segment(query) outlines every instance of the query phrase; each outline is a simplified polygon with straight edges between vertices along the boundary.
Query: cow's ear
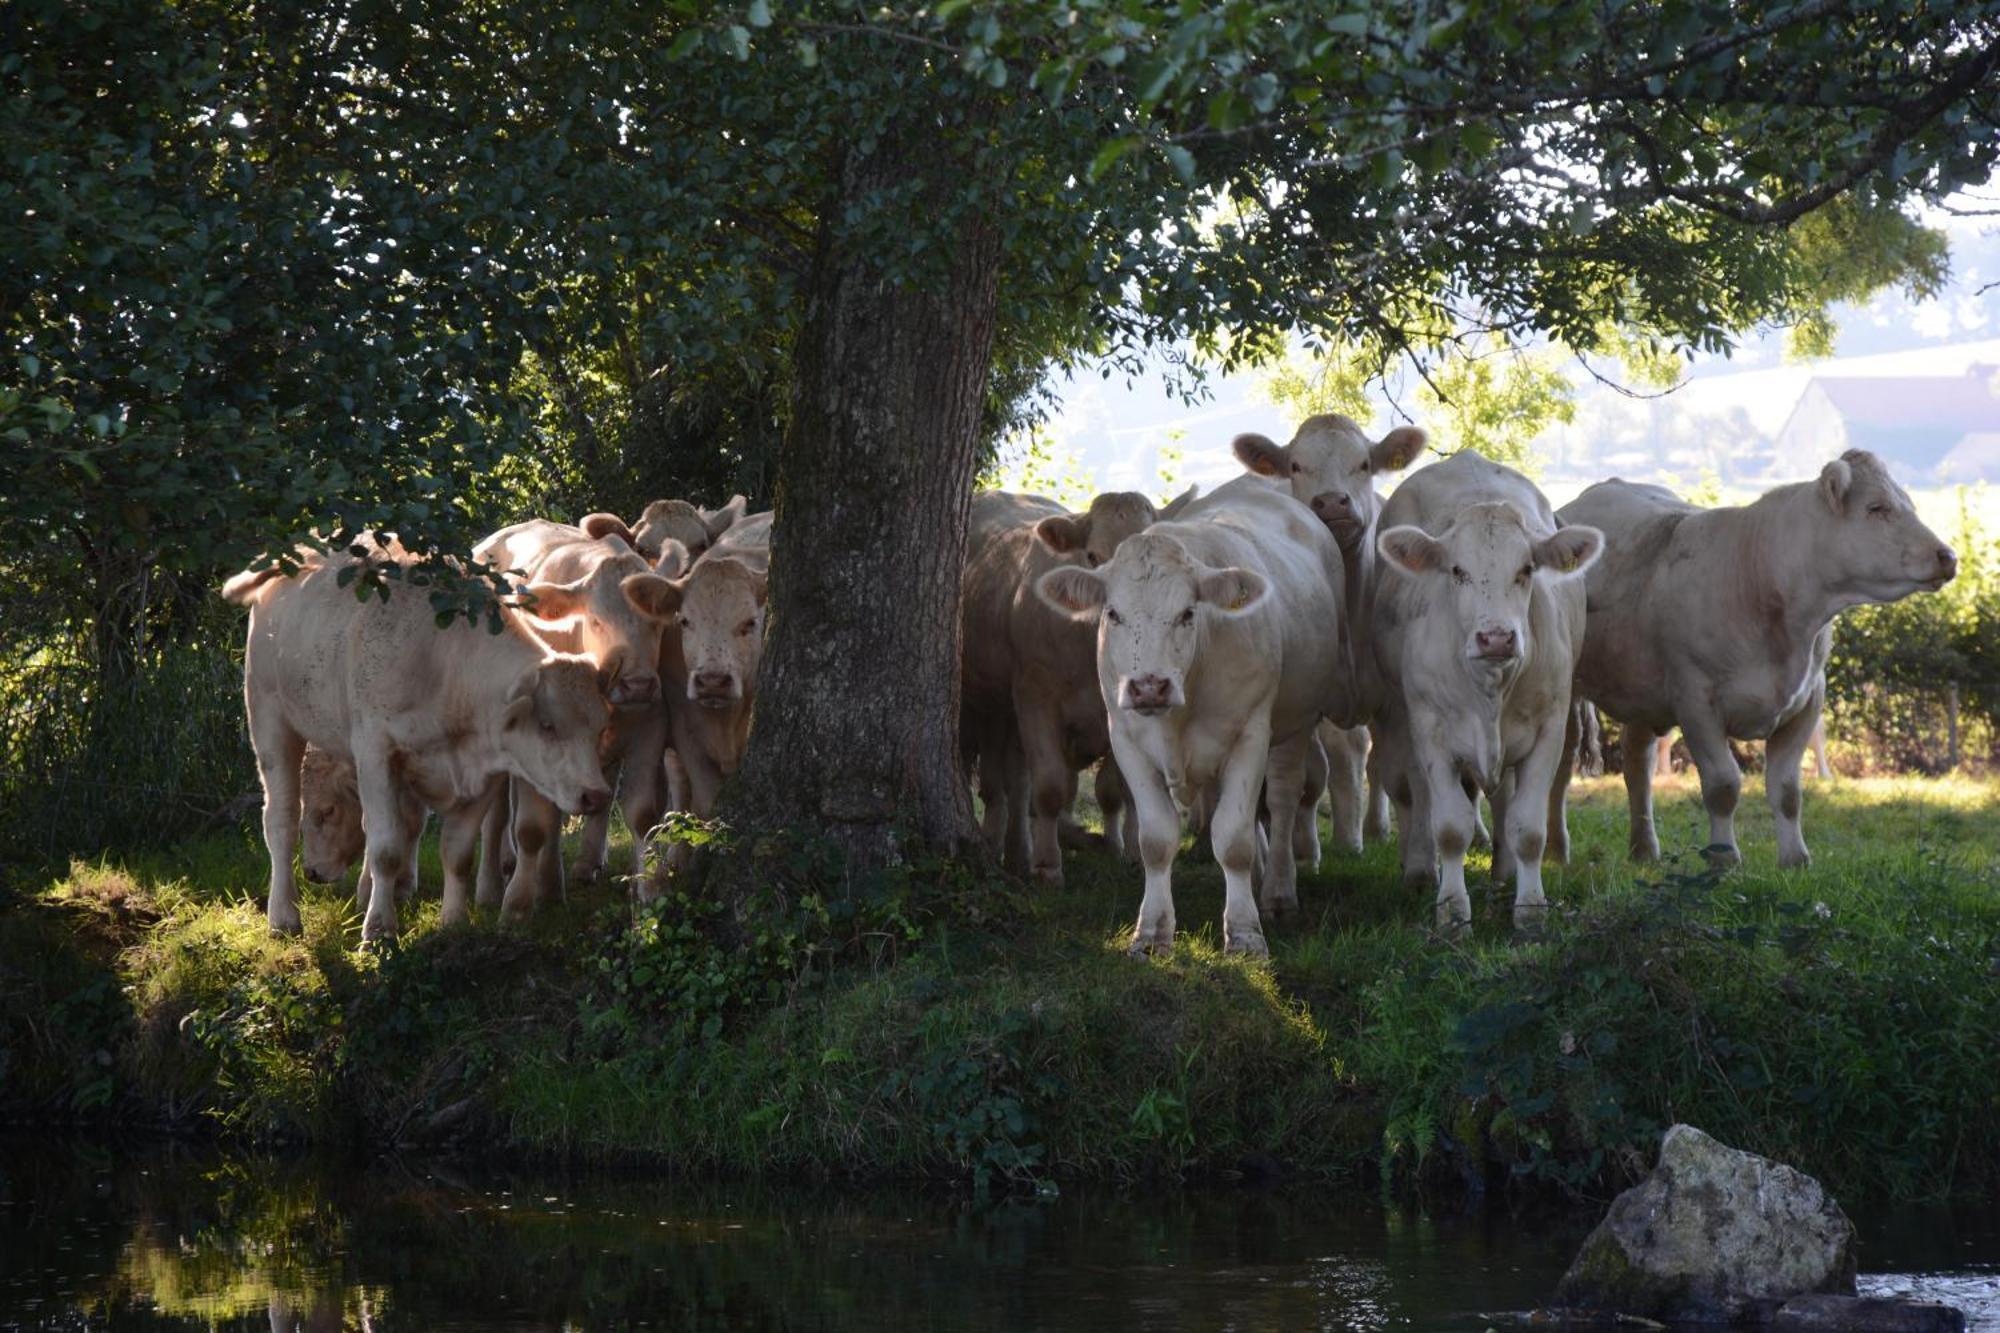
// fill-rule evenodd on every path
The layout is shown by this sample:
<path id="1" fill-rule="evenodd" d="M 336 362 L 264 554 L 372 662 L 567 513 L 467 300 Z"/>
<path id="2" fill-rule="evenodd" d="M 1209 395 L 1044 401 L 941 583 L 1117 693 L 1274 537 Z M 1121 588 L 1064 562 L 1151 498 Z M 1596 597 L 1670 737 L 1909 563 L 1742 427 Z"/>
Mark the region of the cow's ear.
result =
<path id="1" fill-rule="evenodd" d="M 1407 574 L 1418 575 L 1435 571 L 1443 566 L 1445 559 L 1445 547 L 1419 528 L 1405 525 L 1388 529 L 1378 536 L 1377 549 L 1381 556 L 1393 566 Z"/>
<path id="2" fill-rule="evenodd" d="M 1371 470 L 1376 473 L 1401 471 L 1409 466 L 1422 452 L 1427 442 L 1427 434 L 1421 427 L 1403 426 L 1392 430 L 1370 449 Z"/>
<path id="3" fill-rule="evenodd" d="M 540 667 L 530 669 L 518 678 L 510 690 L 503 713 L 503 728 L 511 730 L 533 719 L 535 708 L 535 697 L 540 678 Z"/>
<path id="4" fill-rule="evenodd" d="M 1059 613 L 1074 619 L 1085 620 L 1094 618 L 1105 601 L 1107 590 L 1102 576 L 1095 571 L 1077 566 L 1063 566 L 1045 573 L 1036 583 L 1036 592 L 1044 603 Z"/>
<path id="5" fill-rule="evenodd" d="M 524 608 L 531 615 L 539 619 L 552 620 L 560 619 L 583 612 L 587 604 L 589 595 L 588 579 L 567 583 L 530 583 L 524 590 L 534 598 L 533 606 Z"/>
<path id="6" fill-rule="evenodd" d="M 1596 562 L 1603 550 L 1604 536 L 1601 530 L 1587 525 L 1566 526 L 1535 545 L 1534 558 L 1537 568 L 1558 578 L 1574 577 L 1585 572 Z"/>
<path id="7" fill-rule="evenodd" d="M 766 601 L 768 590 L 768 575 L 766 570 L 728 556 L 711 555 L 705 563 L 719 574 L 728 574 L 740 578 L 749 585 L 755 600 L 761 605 Z"/>
<path id="8" fill-rule="evenodd" d="M 1185 490 L 1164 505 L 1157 514 L 1155 521 L 1166 521 L 1174 519 L 1200 495 L 1200 488 L 1198 484 L 1190 484 Z"/>
<path id="9" fill-rule="evenodd" d="M 1291 461 L 1287 446 L 1278 445 L 1263 434 L 1251 432 L 1237 435 L 1231 444 L 1233 452 L 1249 471 L 1261 476 L 1284 479 L 1290 477 Z"/>
<path id="10" fill-rule="evenodd" d="M 1852 469 L 1847 461 L 1834 460 L 1827 463 L 1820 474 L 1819 485 L 1822 494 L 1830 509 L 1837 515 L 1844 514 L 1848 495 L 1853 485 Z"/>
<path id="11" fill-rule="evenodd" d="M 720 536 L 744 516 L 747 506 L 746 496 L 735 494 L 721 509 L 703 512 L 701 517 L 712 541 Z"/>
<path id="12" fill-rule="evenodd" d="M 667 580 L 678 578 L 686 572 L 693 562 L 685 545 L 675 539 L 667 538 L 663 542 L 657 558 L 654 562 L 654 572 Z"/>
<path id="13" fill-rule="evenodd" d="M 1035 525 L 1036 537 L 1054 552 L 1067 555 L 1083 550 L 1087 544 L 1090 530 L 1089 516 L 1061 514 L 1047 516 Z"/>
<path id="14" fill-rule="evenodd" d="M 1197 579 L 1197 597 L 1223 614 L 1242 615 L 1254 609 L 1267 597 L 1269 585 L 1263 576 L 1253 571 L 1235 567 L 1205 570 Z"/>
<path id="15" fill-rule="evenodd" d="M 630 575 L 621 581 L 621 590 L 630 605 L 641 615 L 658 620 L 665 620 L 677 610 L 680 600 L 679 591 L 669 579 L 656 573 Z"/>
<path id="16" fill-rule="evenodd" d="M 586 515 L 577 525 L 594 541 L 609 536 L 618 537 L 629 545 L 636 546 L 631 528 L 618 515 L 606 512 L 597 512 Z"/>

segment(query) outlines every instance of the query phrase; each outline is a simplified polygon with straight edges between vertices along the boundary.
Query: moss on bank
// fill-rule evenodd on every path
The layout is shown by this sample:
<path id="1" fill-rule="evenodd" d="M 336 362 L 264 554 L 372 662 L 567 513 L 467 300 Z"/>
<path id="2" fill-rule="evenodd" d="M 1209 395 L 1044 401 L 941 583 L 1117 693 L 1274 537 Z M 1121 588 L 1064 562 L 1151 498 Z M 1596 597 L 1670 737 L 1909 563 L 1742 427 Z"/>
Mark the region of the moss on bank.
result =
<path id="1" fill-rule="evenodd" d="M 696 905 L 631 917 L 610 888 L 586 891 L 524 932 L 435 928 L 435 907 L 419 905 L 400 950 L 360 953 L 353 911 L 329 889 L 309 898 L 302 938 L 272 941 L 256 905 L 261 853 L 246 833 L 126 865 L 79 866 L 53 883 L 19 885 L 0 913 L 0 1113 L 15 1118 L 107 1117 L 284 1140 L 446 1144 L 597 1159 L 644 1159 L 691 1171 L 940 1175 L 1009 1182 L 1240 1170 L 1494 1182 L 1511 1176 L 1589 1190 L 1640 1169 L 1664 1125 L 1680 1119 L 1813 1172 L 1841 1192 L 1906 1197 L 1981 1190 L 2000 1176 L 2000 814 L 1983 784 L 1852 782 L 1814 788 L 1808 820 L 1818 861 L 1809 873 L 1777 874 L 1760 810 L 1747 813 L 1749 868 L 1720 879 L 1674 869 L 1636 875 L 1623 861 L 1622 798 L 1610 784 L 1594 784 L 1574 816 L 1577 856 L 1550 884 L 1559 909 L 1543 942 L 1513 943 L 1502 903 L 1485 903 L 1470 944 L 1438 945 L 1420 929 L 1429 907 L 1398 885 L 1392 849 L 1329 859 L 1301 888 L 1308 919 L 1276 930 L 1268 967 L 1218 955 L 1219 876 L 1191 857 L 1176 874 L 1183 941 L 1172 958 L 1141 964 L 1123 956 L 1137 873 L 1100 853 L 1072 857 L 1069 887 L 1054 894 L 910 879 L 861 904 L 790 899 L 752 946 L 724 954 L 705 944 Z M 1691 854 L 1703 832 L 1690 784 L 1664 797 L 1663 834 Z"/>

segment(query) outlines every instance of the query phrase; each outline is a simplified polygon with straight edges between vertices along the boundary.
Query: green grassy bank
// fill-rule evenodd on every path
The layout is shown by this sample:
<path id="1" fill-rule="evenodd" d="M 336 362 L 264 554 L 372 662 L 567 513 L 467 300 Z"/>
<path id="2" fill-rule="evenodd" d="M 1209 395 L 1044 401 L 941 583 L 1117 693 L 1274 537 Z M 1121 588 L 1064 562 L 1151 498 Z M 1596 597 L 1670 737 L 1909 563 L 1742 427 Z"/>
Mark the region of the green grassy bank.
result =
<path id="1" fill-rule="evenodd" d="M 524 931 L 435 929 L 434 862 L 401 948 L 363 954 L 350 901 L 334 890 L 308 891 L 304 938 L 272 941 L 261 925 L 262 850 L 249 832 L 9 886 L 0 902 L 0 1117 L 165 1123 L 269 1140 L 440 1144 L 734 1173 L 927 1175 L 1013 1183 L 1238 1171 L 1492 1184 L 1511 1178 L 1596 1192 L 1643 1168 L 1660 1129 L 1678 1119 L 1814 1172 L 1843 1194 L 1912 1197 L 1975 1192 L 2000 1183 L 2000 787 L 1972 781 L 1837 781 L 1808 787 L 1809 872 L 1778 874 L 1760 790 L 1746 793 L 1746 868 L 1719 879 L 1695 873 L 1705 829 L 1691 781 L 1662 791 L 1662 842 L 1682 859 L 1639 874 L 1625 863 L 1622 795 L 1612 781 L 1583 784 L 1572 865 L 1551 875 L 1552 925 L 1540 943 L 1513 942 L 1504 903 L 1477 895 L 1474 939 L 1447 945 L 1426 937 L 1430 905 L 1399 887 L 1392 848 L 1329 858 L 1301 887 L 1304 920 L 1276 928 L 1268 966 L 1219 956 L 1220 874 L 1188 856 L 1176 870 L 1181 942 L 1172 959 L 1136 962 L 1122 951 L 1138 899 L 1138 872 L 1103 854 L 1072 855 L 1068 888 L 1052 893 L 913 877 L 860 902 L 792 894 L 743 948 L 713 947 L 698 908 L 669 906 L 636 922 L 613 888 L 586 890 Z"/>

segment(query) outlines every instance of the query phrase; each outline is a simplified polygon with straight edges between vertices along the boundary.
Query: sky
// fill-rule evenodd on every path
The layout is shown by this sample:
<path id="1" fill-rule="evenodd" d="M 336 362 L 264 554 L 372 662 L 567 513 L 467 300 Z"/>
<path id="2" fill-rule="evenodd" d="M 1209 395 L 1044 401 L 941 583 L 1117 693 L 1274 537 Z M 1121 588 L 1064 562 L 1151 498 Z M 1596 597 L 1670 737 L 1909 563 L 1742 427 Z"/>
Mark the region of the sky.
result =
<path id="1" fill-rule="evenodd" d="M 1729 357 L 1699 355 L 1671 404 L 1703 415 L 1741 410 L 1761 432 L 1776 433 L 1812 375 L 1962 374 L 1974 362 L 2000 363 L 2000 221 L 1939 215 L 1931 220 L 1948 234 L 1952 258 L 1950 280 L 1934 299 L 1914 304 L 1899 291 L 1884 291 L 1866 305 L 1836 307 L 1839 335 L 1834 359 L 1788 363 L 1780 332 L 1750 338 Z M 1256 430 L 1284 442 L 1295 423 L 1260 395 L 1255 375 L 1210 376 L 1206 400 L 1188 406 L 1167 390 L 1168 358 L 1159 356 L 1150 373 L 1133 380 L 1114 370 L 1106 379 L 1095 366 L 1058 381 L 1059 404 L 1047 425 L 1059 469 L 1089 478 L 1093 491 L 1133 489 L 1156 494 L 1194 481 L 1209 489 L 1241 471 L 1227 447 L 1236 433 Z M 1615 391 L 1592 383 L 1578 393 L 1579 424 L 1600 419 Z M 1632 480 L 1681 481 L 1664 463 L 1648 476 L 1621 457 L 1620 472 Z M 1162 458 L 1168 462 L 1175 486 L 1161 485 Z M 1545 440 L 1550 456 L 1562 454 L 1564 440 Z M 1384 396 L 1381 429 L 1393 422 Z"/>

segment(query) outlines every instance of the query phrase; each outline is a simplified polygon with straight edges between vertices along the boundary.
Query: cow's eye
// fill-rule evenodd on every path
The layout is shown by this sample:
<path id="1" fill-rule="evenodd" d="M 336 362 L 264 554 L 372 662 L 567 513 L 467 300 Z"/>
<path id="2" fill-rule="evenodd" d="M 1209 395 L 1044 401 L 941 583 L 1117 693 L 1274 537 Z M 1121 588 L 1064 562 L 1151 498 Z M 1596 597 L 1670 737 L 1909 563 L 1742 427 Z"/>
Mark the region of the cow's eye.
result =
<path id="1" fill-rule="evenodd" d="M 1360 472 L 1365 475 L 1371 471 L 1371 465 L 1369 462 L 1365 462 L 1360 465 Z"/>
<path id="2" fill-rule="evenodd" d="M 1123 624 L 1123 617 L 1114 609 L 1107 608 L 1105 614 L 1108 621 L 1113 624 Z"/>
<path id="3" fill-rule="evenodd" d="M 1469 576 L 1466 570 L 1462 566 L 1454 565 L 1451 569 L 1450 573 L 1454 580 L 1462 584 L 1469 583 Z"/>
<path id="4" fill-rule="evenodd" d="M 1536 568 L 1530 563 L 1523 566 L 1518 573 L 1517 578 L 1521 581 L 1525 582 L 1531 579 Z"/>
<path id="5" fill-rule="evenodd" d="M 1094 568 L 1100 565 L 1101 559 L 1097 553 L 1093 552 L 1086 552 L 1085 557 L 1086 563 L 1089 567 Z"/>
<path id="6" fill-rule="evenodd" d="M 676 617 L 677 626 L 683 629 L 689 628 L 689 620 L 685 615 Z"/>
<path id="7" fill-rule="evenodd" d="M 754 620 L 747 620 L 740 625 L 738 631 L 739 636 L 748 636 L 755 632 L 756 624 Z"/>
<path id="8" fill-rule="evenodd" d="M 1873 516 L 1886 516 L 1889 512 L 1889 507 L 1884 503 L 1878 501 L 1870 504 L 1867 508 L 1867 513 Z"/>
<path id="9" fill-rule="evenodd" d="M 1301 464 L 1294 462 L 1290 465 L 1290 470 L 1294 475 L 1302 473 L 1303 469 Z"/>
<path id="10" fill-rule="evenodd" d="M 556 732 L 557 728 L 553 722 L 548 720 L 540 720 L 539 724 L 541 731 L 546 735 L 553 736 Z"/>
<path id="11" fill-rule="evenodd" d="M 1195 614 L 1194 607 L 1188 607 L 1179 615 L 1174 623 L 1182 628 L 1193 624 Z"/>

